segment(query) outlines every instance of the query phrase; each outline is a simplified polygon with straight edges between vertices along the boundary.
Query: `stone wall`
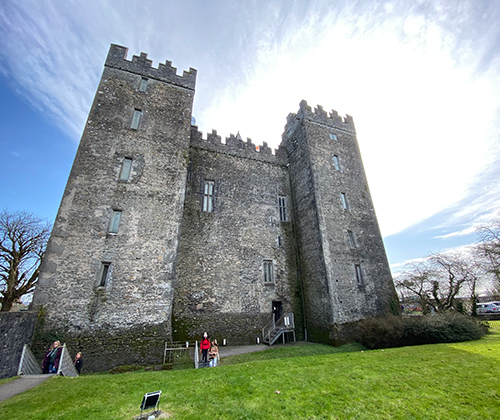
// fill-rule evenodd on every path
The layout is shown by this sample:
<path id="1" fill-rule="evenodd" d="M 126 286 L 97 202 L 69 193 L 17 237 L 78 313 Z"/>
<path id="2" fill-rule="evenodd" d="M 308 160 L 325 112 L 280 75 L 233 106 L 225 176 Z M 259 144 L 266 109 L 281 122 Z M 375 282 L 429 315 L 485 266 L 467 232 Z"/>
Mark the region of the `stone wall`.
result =
<path id="1" fill-rule="evenodd" d="M 255 342 L 256 337 L 261 335 L 261 330 L 272 318 L 272 301 L 281 301 L 283 312 L 300 312 L 300 299 L 295 272 L 295 252 L 291 224 L 291 211 L 287 208 L 287 221 L 280 221 L 279 202 L 278 197 L 282 196 L 290 203 L 289 179 L 286 165 L 280 164 L 277 156 L 266 154 L 260 160 L 260 153 L 253 150 L 250 156 L 242 156 L 239 148 L 233 151 L 229 145 L 220 143 L 219 150 L 215 151 L 210 141 L 205 145 L 195 137 L 189 155 L 188 179 L 180 244 L 174 304 L 174 338 L 180 340 L 198 340 L 205 329 L 214 337 L 226 338 L 231 344 L 246 344 Z M 206 181 L 214 181 L 213 211 L 203 211 L 204 187 Z M 264 283 L 263 260 L 273 261 L 275 279 L 272 283 Z"/>
<path id="2" fill-rule="evenodd" d="M 30 345 L 33 335 L 37 318 L 37 312 L 31 311 L 27 312 L 0 312 L 0 379 L 10 377 L 17 375 L 18 368 L 24 345 L 26 344 Z"/>

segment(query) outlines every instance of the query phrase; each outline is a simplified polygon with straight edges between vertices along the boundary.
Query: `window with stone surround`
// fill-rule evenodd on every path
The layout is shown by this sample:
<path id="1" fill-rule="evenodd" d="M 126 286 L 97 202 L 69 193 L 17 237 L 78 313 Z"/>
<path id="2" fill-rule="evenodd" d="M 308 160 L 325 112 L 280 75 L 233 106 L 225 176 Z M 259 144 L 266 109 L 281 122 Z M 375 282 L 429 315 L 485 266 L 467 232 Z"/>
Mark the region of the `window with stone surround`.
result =
<path id="1" fill-rule="evenodd" d="M 348 210 L 349 208 L 346 193 L 341 193 L 341 198 L 342 206 L 344 210 Z"/>
<path id="2" fill-rule="evenodd" d="M 139 125 L 140 120 L 142 115 L 142 111 L 139 109 L 135 109 L 134 112 L 131 125 L 131 129 L 137 130 Z"/>
<path id="3" fill-rule="evenodd" d="M 214 181 L 210 181 L 206 180 L 204 186 L 203 207 L 203 211 L 206 212 L 213 212 L 214 190 Z"/>
<path id="4" fill-rule="evenodd" d="M 100 280 L 98 286 L 99 287 L 104 287 L 107 285 L 109 273 L 110 273 L 110 269 L 111 263 L 107 262 L 103 262 L 102 264 L 101 271 Z"/>
<path id="5" fill-rule="evenodd" d="M 148 83 L 148 79 L 146 78 L 142 78 L 141 81 L 139 91 L 142 92 L 146 92 L 147 87 Z"/>
<path id="6" fill-rule="evenodd" d="M 363 271 L 362 270 L 361 265 L 357 264 L 355 264 L 356 279 L 357 281 L 358 286 L 360 286 L 364 285 Z"/>
<path id="7" fill-rule="evenodd" d="M 338 155 L 333 155 L 333 163 L 335 170 L 340 171 L 340 161 Z"/>
<path id="8" fill-rule="evenodd" d="M 337 135 L 330 130 L 329 133 L 329 138 L 332 140 L 338 141 L 336 140 L 338 140 Z"/>
<path id="9" fill-rule="evenodd" d="M 109 227 L 109 233 L 117 233 L 120 222 L 122 211 L 120 210 L 113 210 L 113 212 Z"/>
<path id="10" fill-rule="evenodd" d="M 128 181 L 130 176 L 131 169 L 133 160 L 132 158 L 124 158 L 121 169 L 119 179 L 121 181 Z"/>
<path id="11" fill-rule="evenodd" d="M 273 260 L 269 259 L 264 259 L 263 262 L 263 280 L 265 284 L 274 284 L 275 282 L 274 271 L 274 267 Z"/>
<path id="12" fill-rule="evenodd" d="M 350 230 L 347 230 L 347 234 L 350 248 L 354 249 L 355 248 L 357 247 L 356 244 L 354 233 Z"/>
<path id="13" fill-rule="evenodd" d="M 286 221 L 288 220 L 287 216 L 286 197 L 284 196 L 278 196 L 279 212 L 280 217 L 280 221 Z"/>

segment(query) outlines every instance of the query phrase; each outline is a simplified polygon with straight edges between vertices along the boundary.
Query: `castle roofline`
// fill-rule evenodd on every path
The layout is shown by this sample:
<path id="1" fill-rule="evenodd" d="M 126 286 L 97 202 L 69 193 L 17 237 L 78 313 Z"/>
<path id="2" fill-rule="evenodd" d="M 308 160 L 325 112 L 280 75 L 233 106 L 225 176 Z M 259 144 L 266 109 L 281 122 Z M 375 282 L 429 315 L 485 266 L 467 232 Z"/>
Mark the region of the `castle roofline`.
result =
<path id="1" fill-rule="evenodd" d="M 165 64 L 159 63 L 158 68 L 152 67 L 152 60 L 149 60 L 146 53 L 141 52 L 140 56 L 133 56 L 131 61 L 127 60 L 128 48 L 121 45 L 111 44 L 105 64 L 106 67 L 122 70 L 140 75 L 144 77 L 150 78 L 192 90 L 194 91 L 196 82 L 197 69 L 192 68 L 183 72 L 182 76 L 177 75 L 177 68 L 173 67 L 171 61 L 166 61 Z"/>
<path id="2" fill-rule="evenodd" d="M 299 111 L 296 113 L 290 113 L 287 117 L 287 126 L 292 126 L 294 121 L 296 118 L 305 119 L 311 122 L 324 125 L 346 131 L 355 135 L 356 134 L 353 119 L 349 114 L 344 118 L 338 115 L 337 111 L 333 110 L 329 113 L 326 112 L 320 104 L 314 110 L 309 106 L 305 100 L 301 100 L 299 107 Z"/>

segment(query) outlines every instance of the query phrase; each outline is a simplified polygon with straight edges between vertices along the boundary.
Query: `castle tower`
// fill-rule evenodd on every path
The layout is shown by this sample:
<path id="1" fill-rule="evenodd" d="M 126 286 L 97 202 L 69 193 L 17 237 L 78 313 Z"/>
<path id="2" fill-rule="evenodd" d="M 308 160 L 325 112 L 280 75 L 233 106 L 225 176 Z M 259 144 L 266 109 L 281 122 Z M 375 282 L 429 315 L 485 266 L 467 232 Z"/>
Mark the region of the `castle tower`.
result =
<path id="1" fill-rule="evenodd" d="M 102 371 L 121 364 L 154 364 L 162 362 L 165 340 L 194 341 L 206 330 L 214 338 L 227 339 L 229 344 L 253 344 L 264 328 L 285 314 L 294 313 L 296 337 L 322 342 L 336 342 L 341 325 L 388 312 L 395 292 L 361 159 L 352 118 L 342 119 L 334 111 L 329 115 L 320 107 L 312 111 L 303 100 L 298 113 L 289 115 L 280 147 L 274 153 L 265 143 L 259 147 L 237 134 L 222 141 L 215 131 L 204 137 L 191 122 L 196 76 L 194 68 L 178 76 L 170 61 L 153 68 L 145 53 L 126 60 L 127 48 L 112 44 L 54 225 L 33 300 L 34 308 L 42 308 L 38 350 L 56 337 L 67 342 L 71 352 L 83 351 L 88 371 Z M 289 328 L 291 316 L 280 318 Z"/>
<path id="2" fill-rule="evenodd" d="M 282 145 L 286 148 L 289 161 L 295 223 L 298 245 L 300 272 L 302 280 L 307 332 L 311 341 L 330 342 L 335 341 L 337 327 L 346 323 L 388 312 L 395 293 L 392 279 L 360 155 L 353 120 L 349 116 L 344 120 L 334 111 L 328 115 L 320 106 L 314 111 L 302 100 L 298 113 L 288 115 Z"/>
<path id="3" fill-rule="evenodd" d="M 54 226 L 34 298 L 35 307 L 44 307 L 46 330 L 65 338 L 72 349 L 83 349 L 88 363 L 96 370 L 120 364 L 156 362 L 155 357 L 162 353 L 164 340 L 171 336 L 171 314 L 179 232 L 184 201 L 192 108 L 197 70 L 191 69 L 179 77 L 169 61 L 153 69 L 145 53 L 126 60 L 127 48 L 111 45 L 101 80 L 85 127 Z"/>

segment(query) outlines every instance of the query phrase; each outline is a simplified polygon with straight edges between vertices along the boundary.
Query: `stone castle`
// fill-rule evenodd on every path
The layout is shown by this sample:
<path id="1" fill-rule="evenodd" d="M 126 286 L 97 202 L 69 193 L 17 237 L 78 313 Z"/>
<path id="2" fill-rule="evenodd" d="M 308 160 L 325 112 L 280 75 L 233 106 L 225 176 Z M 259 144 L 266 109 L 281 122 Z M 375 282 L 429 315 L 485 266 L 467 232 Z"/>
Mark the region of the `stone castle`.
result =
<path id="1" fill-rule="evenodd" d="M 394 287 L 358 147 L 353 119 L 324 111 L 320 105 L 313 110 L 302 100 L 298 112 L 288 116 L 280 147 L 273 153 L 266 143 L 259 146 L 232 135 L 223 143 L 215 130 L 205 137 L 191 121 L 197 71 L 192 69 L 180 76 L 168 61 L 155 69 L 145 53 L 127 60 L 127 48 L 112 44 L 53 228 L 33 302 L 34 308 L 43 308 L 45 330 L 62 335 L 74 351 L 84 351 L 89 370 L 101 370 L 120 364 L 157 362 L 162 356 L 165 340 L 194 341 L 205 331 L 232 344 L 255 343 L 265 324 L 284 313 L 294 313 L 296 335 L 305 340 L 334 343 L 339 325 L 389 312 Z"/>

